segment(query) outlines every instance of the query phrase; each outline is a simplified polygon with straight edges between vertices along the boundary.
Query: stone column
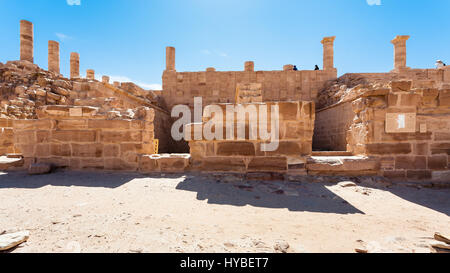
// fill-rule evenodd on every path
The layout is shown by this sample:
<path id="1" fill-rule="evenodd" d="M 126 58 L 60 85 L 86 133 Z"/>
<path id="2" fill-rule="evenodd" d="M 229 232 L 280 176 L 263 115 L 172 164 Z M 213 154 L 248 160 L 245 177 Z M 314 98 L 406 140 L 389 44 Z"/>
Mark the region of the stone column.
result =
<path id="1" fill-rule="evenodd" d="M 166 47 L 166 71 L 176 71 L 175 66 L 175 48 L 173 47 Z"/>
<path id="2" fill-rule="evenodd" d="M 20 60 L 24 60 L 29 61 L 33 63 L 34 62 L 33 51 L 33 35 L 34 37 L 33 30 L 33 24 L 30 22 L 25 20 L 21 20 L 20 23 Z"/>
<path id="3" fill-rule="evenodd" d="M 330 70 L 334 69 L 334 43 L 336 36 L 331 36 L 333 37 L 325 37 L 321 42 L 323 45 L 323 70 Z"/>
<path id="4" fill-rule="evenodd" d="M 404 68 L 408 68 L 406 66 L 407 55 L 406 54 L 406 42 L 410 37 L 411 36 L 403 35 L 399 35 L 394 38 L 391 42 L 394 46 L 394 69 L 397 70 Z"/>
<path id="5" fill-rule="evenodd" d="M 86 78 L 90 80 L 95 80 L 95 71 L 91 69 L 88 69 L 86 72 Z"/>
<path id="6" fill-rule="evenodd" d="M 252 61 L 247 61 L 246 63 L 245 61 L 245 66 L 244 71 L 254 71 L 254 62 Z"/>
<path id="7" fill-rule="evenodd" d="M 55 41 L 49 41 L 48 44 L 48 69 L 50 72 L 54 72 L 58 74 L 60 74 L 60 54 L 59 43 Z"/>
<path id="8" fill-rule="evenodd" d="M 70 76 L 72 79 L 81 77 L 80 76 L 80 68 L 79 70 L 80 64 L 80 56 L 78 53 L 74 52 L 72 52 L 70 56 Z"/>
<path id="9" fill-rule="evenodd" d="M 108 85 L 110 81 L 110 77 L 106 76 L 102 76 L 102 82 L 104 83 L 108 83 Z"/>

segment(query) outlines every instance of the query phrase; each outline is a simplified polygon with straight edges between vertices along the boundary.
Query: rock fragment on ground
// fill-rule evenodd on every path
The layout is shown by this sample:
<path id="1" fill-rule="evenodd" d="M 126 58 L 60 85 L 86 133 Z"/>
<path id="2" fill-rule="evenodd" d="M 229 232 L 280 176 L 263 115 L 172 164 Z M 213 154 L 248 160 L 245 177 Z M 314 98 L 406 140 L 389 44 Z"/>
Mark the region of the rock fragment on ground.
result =
<path id="1" fill-rule="evenodd" d="M 29 236 L 29 231 L 23 231 L 19 232 L 0 235 L 0 251 L 5 251 L 13 248 L 19 245 L 28 240 Z"/>

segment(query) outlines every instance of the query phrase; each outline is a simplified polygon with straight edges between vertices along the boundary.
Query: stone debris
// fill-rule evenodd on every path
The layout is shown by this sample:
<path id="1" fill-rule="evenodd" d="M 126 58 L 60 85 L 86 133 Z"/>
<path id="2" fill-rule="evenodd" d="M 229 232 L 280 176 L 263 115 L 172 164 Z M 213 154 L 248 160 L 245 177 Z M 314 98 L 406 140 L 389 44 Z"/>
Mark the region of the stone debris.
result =
<path id="1" fill-rule="evenodd" d="M 435 240 L 446 243 L 446 244 L 450 244 L 450 240 L 449 237 L 443 235 L 437 232 L 436 234 L 435 232 L 434 238 Z"/>
<path id="2" fill-rule="evenodd" d="M 276 242 L 274 246 L 274 250 L 279 253 L 288 253 L 288 252 L 290 248 L 290 246 L 287 242 L 283 241 L 279 241 L 277 242 Z"/>
<path id="3" fill-rule="evenodd" d="M 338 183 L 339 186 L 344 188 L 351 187 L 355 187 L 357 186 L 356 183 L 347 181 L 346 182 L 342 182 Z"/>
<path id="4" fill-rule="evenodd" d="M 28 240 L 29 236 L 29 231 L 23 231 L 19 232 L 0 235 L 0 251 L 3 251 L 11 249 L 19 245 Z"/>

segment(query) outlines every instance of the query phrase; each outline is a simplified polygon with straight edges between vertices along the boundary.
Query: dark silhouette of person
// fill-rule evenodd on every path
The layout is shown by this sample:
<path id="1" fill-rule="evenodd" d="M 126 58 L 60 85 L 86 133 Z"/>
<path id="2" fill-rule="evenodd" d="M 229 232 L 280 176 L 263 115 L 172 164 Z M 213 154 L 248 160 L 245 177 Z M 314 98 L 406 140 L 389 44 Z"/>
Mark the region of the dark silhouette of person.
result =
<path id="1" fill-rule="evenodd" d="M 320 70 L 319 66 L 317 65 L 315 65 L 315 69 L 313 70 L 317 71 Z"/>
<path id="2" fill-rule="evenodd" d="M 296 65 L 294 65 L 293 69 L 294 71 L 298 71 L 298 69 Z"/>

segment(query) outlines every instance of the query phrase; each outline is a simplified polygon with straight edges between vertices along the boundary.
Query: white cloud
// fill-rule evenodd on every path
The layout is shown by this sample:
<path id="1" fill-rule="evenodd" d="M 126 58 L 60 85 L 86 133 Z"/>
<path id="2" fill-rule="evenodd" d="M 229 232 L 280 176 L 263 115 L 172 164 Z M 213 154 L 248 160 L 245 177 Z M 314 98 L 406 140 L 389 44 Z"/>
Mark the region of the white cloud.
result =
<path id="1" fill-rule="evenodd" d="M 60 41 L 69 40 L 67 39 L 71 39 L 73 38 L 65 34 L 61 33 L 55 33 L 55 34 L 59 39 Z"/>
<path id="2" fill-rule="evenodd" d="M 75 6 L 73 5 L 80 6 L 81 4 L 81 0 L 66 0 L 67 4 L 71 6 Z"/>
<path id="3" fill-rule="evenodd" d="M 381 0 L 366 0 L 367 4 L 371 6 L 375 5 L 380 6 L 381 4 Z"/>
<path id="4" fill-rule="evenodd" d="M 139 86 L 144 89 L 149 90 L 162 90 L 162 86 L 161 84 L 151 83 L 147 83 L 136 81 L 134 81 L 128 77 L 124 76 L 110 76 L 110 83 L 112 83 L 116 81 L 119 82 L 131 82 Z M 98 74 L 96 74 L 96 79 L 100 81 L 101 81 L 102 75 Z"/>

